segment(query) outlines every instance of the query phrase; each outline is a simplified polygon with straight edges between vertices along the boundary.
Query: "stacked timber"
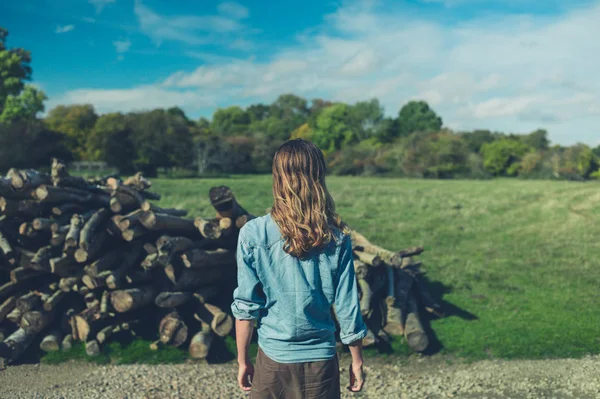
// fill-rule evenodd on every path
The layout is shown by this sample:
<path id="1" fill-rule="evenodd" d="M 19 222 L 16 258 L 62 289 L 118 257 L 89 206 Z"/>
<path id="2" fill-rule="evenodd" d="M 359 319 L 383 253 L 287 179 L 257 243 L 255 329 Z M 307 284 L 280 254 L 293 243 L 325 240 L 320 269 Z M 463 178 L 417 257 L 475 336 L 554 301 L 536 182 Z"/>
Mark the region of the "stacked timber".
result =
<path id="1" fill-rule="evenodd" d="M 428 289 L 420 263 L 412 258 L 424 252 L 422 247 L 411 248 L 397 252 L 390 251 L 372 244 L 362 235 L 355 231 L 351 231 L 351 237 L 353 248 L 355 272 L 359 289 L 361 311 L 368 328 L 368 334 L 363 340 L 363 345 L 367 347 L 376 344 L 378 340 L 389 341 L 390 336 L 404 336 L 409 347 L 413 350 L 419 352 L 424 352 L 429 344 L 429 339 L 421 321 L 420 308 L 439 317 L 443 316 L 440 305 L 435 301 Z"/>
<path id="2" fill-rule="evenodd" d="M 229 187 L 214 187 L 208 192 L 217 217 L 189 219 L 185 210 L 162 208 L 155 203 L 161 196 L 151 190 L 151 183 L 139 173 L 124 180 L 114 176 L 92 179 L 71 176 L 63 163 L 55 159 L 49 175 L 37 171 L 11 169 L 0 181 L 0 364 L 11 364 L 33 343 L 45 351 L 69 350 L 75 341 L 84 342 L 88 355 L 98 355 L 108 340 L 120 339 L 136 332 L 148 335 L 150 329 L 160 338 L 154 345 L 188 346 L 192 358 L 204 358 L 215 340 L 230 334 L 233 324 L 229 309 L 232 291 L 236 283 L 235 251 L 239 229 L 252 217 L 238 204 Z"/>

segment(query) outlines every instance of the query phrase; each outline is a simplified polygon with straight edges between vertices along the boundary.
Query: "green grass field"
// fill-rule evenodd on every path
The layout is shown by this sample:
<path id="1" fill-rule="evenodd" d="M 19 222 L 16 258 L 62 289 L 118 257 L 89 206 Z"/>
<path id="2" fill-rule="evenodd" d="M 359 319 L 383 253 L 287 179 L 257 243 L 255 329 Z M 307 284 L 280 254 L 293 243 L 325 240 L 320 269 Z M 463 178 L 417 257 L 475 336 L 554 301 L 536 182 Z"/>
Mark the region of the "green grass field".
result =
<path id="1" fill-rule="evenodd" d="M 585 183 L 509 180 L 477 181 L 445 181 L 374 178 L 330 177 L 328 183 L 339 212 L 349 225 L 362 233 L 373 242 L 391 250 L 399 250 L 409 246 L 424 245 L 427 251 L 420 257 L 434 290 L 441 295 L 450 316 L 430 322 L 442 352 L 467 359 L 577 357 L 589 353 L 600 353 L 600 236 L 600 184 Z M 210 179 L 154 180 L 153 190 L 162 194 L 161 206 L 189 209 L 191 216 L 215 214 L 207 198 L 210 186 L 229 185 L 240 202 L 251 214 L 262 215 L 271 202 L 271 176 L 237 176 L 232 178 Z M 395 354 L 405 354 L 409 351 L 400 339 L 393 344 Z"/>

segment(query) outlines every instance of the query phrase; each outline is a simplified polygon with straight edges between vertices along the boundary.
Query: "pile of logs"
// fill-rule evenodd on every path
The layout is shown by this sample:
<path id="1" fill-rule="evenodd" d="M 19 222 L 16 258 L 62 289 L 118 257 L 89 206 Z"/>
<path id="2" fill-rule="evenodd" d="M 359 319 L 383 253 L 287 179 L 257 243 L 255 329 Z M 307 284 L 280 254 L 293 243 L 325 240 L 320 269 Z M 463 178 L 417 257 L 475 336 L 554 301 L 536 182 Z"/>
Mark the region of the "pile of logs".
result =
<path id="1" fill-rule="evenodd" d="M 353 247 L 355 272 L 360 294 L 360 305 L 362 314 L 368 328 L 368 334 L 363 340 L 363 346 L 367 347 L 375 344 L 380 340 L 389 342 L 390 336 L 404 336 L 409 347 L 413 350 L 419 352 L 424 352 L 429 344 L 429 339 L 421 321 L 419 312 L 421 308 L 439 317 L 443 316 L 441 308 L 429 292 L 423 272 L 420 268 L 422 263 L 412 259 L 423 252 L 423 247 L 410 248 L 399 252 L 392 252 L 372 244 L 362 235 L 352 230 L 351 235 Z"/>
<path id="2" fill-rule="evenodd" d="M 229 308 L 236 283 L 235 253 L 239 231 L 253 217 L 239 205 L 230 189 L 224 186 L 210 188 L 209 198 L 216 211 L 215 218 L 186 218 L 186 210 L 160 208 L 156 203 L 160 195 L 150 190 L 152 184 L 139 173 L 122 181 L 118 176 L 88 179 L 69 175 L 65 165 L 54 159 L 50 175 L 36 171 L 11 169 L 0 181 L 0 365 L 14 363 L 33 342 L 45 351 L 69 350 L 75 341 L 84 341 L 87 355 L 98 355 L 109 340 L 125 338 L 134 334 L 159 337 L 150 347 L 157 350 L 161 345 L 186 348 L 192 358 L 205 359 L 215 340 L 231 334 L 234 323 Z M 422 252 L 423 248 L 414 248 L 399 252 L 392 252 L 371 244 L 362 234 L 352 231 L 357 281 L 360 289 L 361 309 L 370 331 L 363 344 L 369 346 L 392 335 L 404 335 L 413 350 L 423 352 L 429 343 L 419 318 L 419 307 L 440 315 L 440 309 L 427 290 L 419 263 L 411 259 Z"/>
<path id="3" fill-rule="evenodd" d="M 64 163 L 54 159 L 50 175 L 36 171 L 11 169 L 0 181 L 0 365 L 14 363 L 33 342 L 45 351 L 69 350 L 75 341 L 85 342 L 86 352 L 91 356 L 99 354 L 107 341 L 132 334 L 146 334 L 150 331 L 159 338 L 152 346 L 168 345 L 176 347 L 186 345 L 192 358 L 205 358 L 213 341 L 230 333 L 234 324 L 228 309 L 236 282 L 235 251 L 239 229 L 252 217 L 236 201 L 230 189 L 224 186 L 211 188 L 209 196 L 217 217 L 188 219 L 184 210 L 160 208 L 155 202 L 161 196 L 150 191 L 151 183 L 139 174 L 123 180 L 116 176 L 88 179 L 69 175 Z"/>

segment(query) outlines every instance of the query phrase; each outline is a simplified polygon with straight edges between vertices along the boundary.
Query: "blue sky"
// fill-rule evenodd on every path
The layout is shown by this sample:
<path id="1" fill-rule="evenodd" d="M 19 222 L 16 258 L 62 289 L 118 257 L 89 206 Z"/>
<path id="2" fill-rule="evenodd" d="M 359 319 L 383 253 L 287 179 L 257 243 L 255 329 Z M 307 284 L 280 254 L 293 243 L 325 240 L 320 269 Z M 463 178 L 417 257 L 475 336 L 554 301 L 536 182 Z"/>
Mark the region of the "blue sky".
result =
<path id="1" fill-rule="evenodd" d="M 579 142 L 600 145 L 600 0 L 411 0 L 397 1 L 373 0 L 278 2 L 274 1 L 60 0 L 0 1 L 0 25 L 10 29 L 9 45 L 32 50 L 35 83 L 49 95 L 48 109 L 59 104 L 92 103 L 100 113 L 180 105 L 191 117 L 210 116 L 217 107 L 273 101 L 281 93 L 292 92 L 310 99 L 318 97 L 352 103 L 377 96 L 390 116 L 411 99 L 425 99 L 442 116 L 445 125 L 456 130 L 482 128 L 520 133 L 547 127 L 553 142 L 563 144 Z"/>

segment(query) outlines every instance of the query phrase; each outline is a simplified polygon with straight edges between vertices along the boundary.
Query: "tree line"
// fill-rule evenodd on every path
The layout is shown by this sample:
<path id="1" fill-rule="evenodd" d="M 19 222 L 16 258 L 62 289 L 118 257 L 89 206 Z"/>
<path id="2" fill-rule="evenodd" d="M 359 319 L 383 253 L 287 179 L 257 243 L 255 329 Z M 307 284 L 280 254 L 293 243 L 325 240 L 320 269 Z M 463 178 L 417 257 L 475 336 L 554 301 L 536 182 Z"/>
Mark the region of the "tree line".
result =
<path id="1" fill-rule="evenodd" d="M 55 156 L 67 161 L 79 160 L 104 161 L 124 174 L 139 171 L 153 177 L 161 169 L 202 174 L 219 173 L 270 173 L 272 157 L 279 145 L 290 138 L 304 138 L 312 141 L 324 151 L 332 173 L 343 175 L 382 175 L 433 178 L 487 178 L 497 176 L 517 176 L 525 178 L 585 179 L 600 178 L 600 147 L 592 148 L 582 143 L 568 147 L 550 144 L 547 131 L 540 129 L 524 135 L 478 130 L 458 133 L 444 127 L 442 118 L 424 101 L 409 101 L 392 117 L 387 117 L 377 98 L 350 104 L 319 99 L 308 100 L 293 94 L 283 94 L 270 104 L 253 104 L 247 107 L 233 106 L 217 109 L 210 119 L 192 120 L 178 107 L 140 112 L 97 114 L 93 106 L 88 104 L 59 106 L 50 110 L 44 118 L 37 117 L 44 109 L 45 93 L 27 83 L 32 75 L 30 53 L 22 48 L 6 48 L 7 30 L 0 28 L 0 170 L 46 166 L 50 157 Z"/>

